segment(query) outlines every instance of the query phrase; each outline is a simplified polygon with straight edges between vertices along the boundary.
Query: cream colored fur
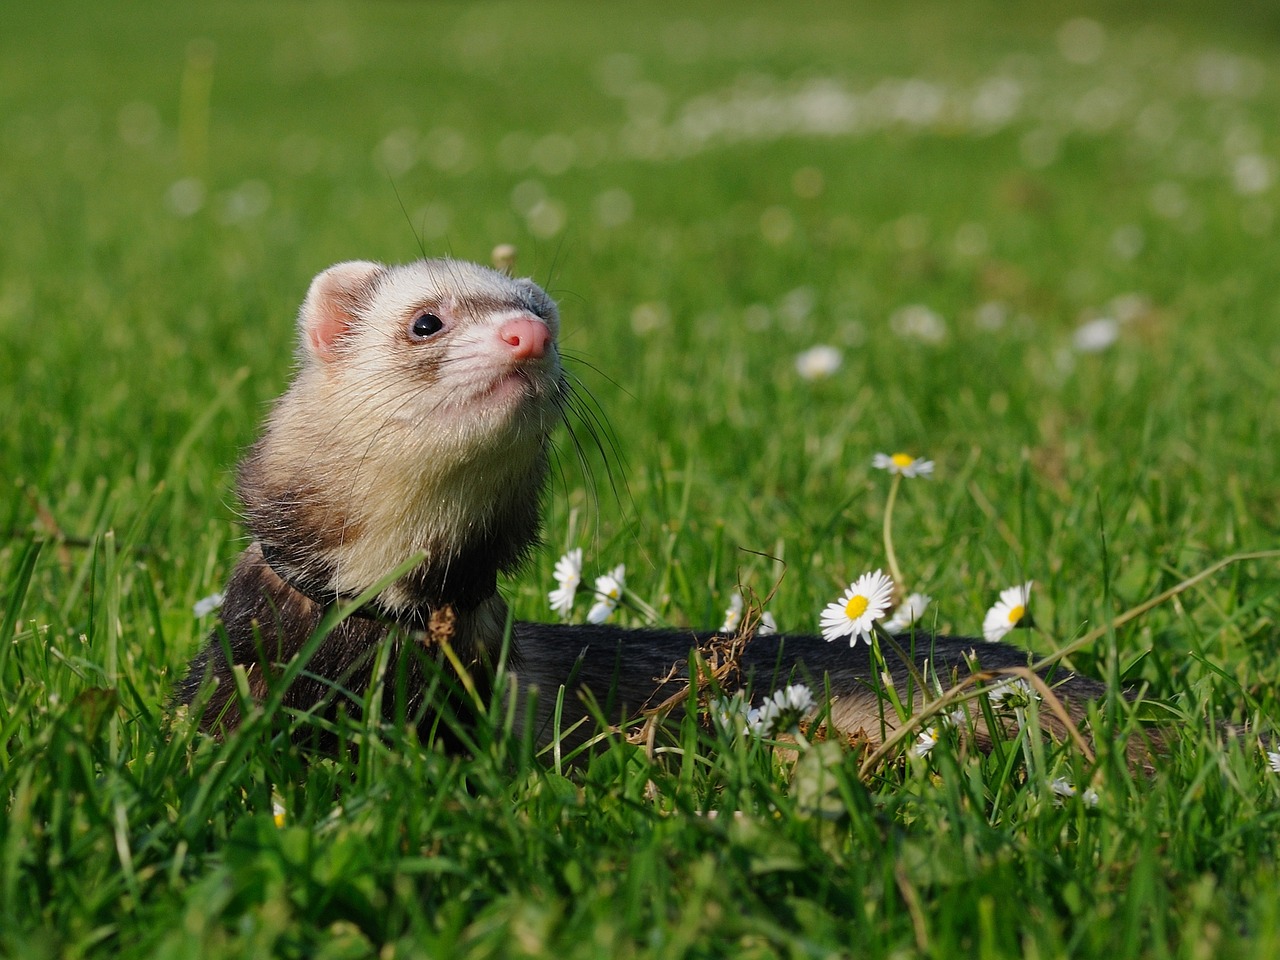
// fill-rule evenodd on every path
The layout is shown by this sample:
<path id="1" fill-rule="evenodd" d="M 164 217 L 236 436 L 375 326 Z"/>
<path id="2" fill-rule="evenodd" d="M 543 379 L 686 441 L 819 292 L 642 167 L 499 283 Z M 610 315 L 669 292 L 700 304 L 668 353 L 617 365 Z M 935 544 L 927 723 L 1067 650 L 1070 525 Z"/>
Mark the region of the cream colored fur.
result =
<path id="1" fill-rule="evenodd" d="M 531 314 L 533 284 L 457 261 L 428 261 L 392 268 L 361 262 L 338 264 L 316 278 L 301 312 L 302 365 L 294 385 L 274 412 L 263 451 L 270 476 L 305 476 L 318 490 L 316 506 L 357 535 L 319 557 L 335 572 L 330 587 L 344 596 L 358 593 L 422 550 L 430 561 L 448 545 L 461 542 L 465 531 L 491 522 L 495 506 L 515 495 L 536 496 L 526 485 L 526 473 L 557 414 L 554 401 L 561 365 L 553 342 L 541 360 L 517 362 L 496 333 L 506 320 Z M 447 328 L 424 343 L 406 343 L 403 332 L 425 308 L 441 317 Z M 317 338 L 335 304 L 353 304 L 349 326 L 334 344 Z M 398 584 L 382 594 L 383 605 L 394 611 L 408 602 Z M 537 302 L 553 335 L 558 333 L 558 318 L 545 298 Z M 474 311 L 467 304 L 479 301 L 503 305 Z"/>

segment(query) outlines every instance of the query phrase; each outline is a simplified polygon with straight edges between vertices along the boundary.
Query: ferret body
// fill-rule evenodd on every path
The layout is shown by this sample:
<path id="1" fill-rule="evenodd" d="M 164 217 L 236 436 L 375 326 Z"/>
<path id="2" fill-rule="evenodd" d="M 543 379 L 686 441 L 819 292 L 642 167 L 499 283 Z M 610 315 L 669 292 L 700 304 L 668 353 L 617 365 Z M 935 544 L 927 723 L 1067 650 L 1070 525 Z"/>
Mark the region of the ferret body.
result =
<path id="1" fill-rule="evenodd" d="M 262 701 L 287 664 L 301 652 L 331 605 L 355 599 L 418 556 L 422 559 L 324 637 L 283 697 L 283 707 L 332 718 L 340 708 L 358 715 L 382 645 L 390 643 L 386 718 L 444 732 L 440 712 L 465 725 L 472 698 L 439 678 L 450 675 L 438 641 L 443 638 L 482 700 L 503 652 L 522 701 L 515 718 L 542 744 L 558 735 L 552 717 L 559 689 L 565 687 L 560 727 L 575 744 L 597 730 L 584 705 L 591 700 L 619 723 L 675 692 L 660 682 L 687 663 L 690 649 L 713 638 L 712 633 L 509 622 L 496 577 L 517 569 L 538 537 L 552 430 L 563 419 L 567 390 L 558 352 L 559 315 L 553 301 L 534 283 L 456 260 L 428 260 L 396 267 L 364 262 L 341 263 L 316 276 L 300 311 L 299 371 L 240 468 L 238 489 L 253 542 L 237 562 L 225 592 L 219 625 L 178 688 L 179 701 L 193 703 L 210 677 L 217 680 L 201 719 L 207 730 L 224 731 L 239 723 L 244 696 L 235 679 L 241 669 L 249 701 Z M 868 648 L 803 636 L 756 636 L 740 651 L 740 682 L 763 694 L 798 679 L 830 697 L 829 722 L 840 731 L 877 740 L 898 721 L 881 703 Z M 968 676 L 971 639 L 916 636 L 900 638 L 907 657 L 885 650 L 895 684 L 904 691 L 928 662 L 931 677 Z M 980 644 L 983 668 L 1026 666 L 1026 653 L 1003 644 Z M 1102 685 L 1077 677 L 1056 677 L 1057 691 L 1077 705 L 1102 694 Z"/>

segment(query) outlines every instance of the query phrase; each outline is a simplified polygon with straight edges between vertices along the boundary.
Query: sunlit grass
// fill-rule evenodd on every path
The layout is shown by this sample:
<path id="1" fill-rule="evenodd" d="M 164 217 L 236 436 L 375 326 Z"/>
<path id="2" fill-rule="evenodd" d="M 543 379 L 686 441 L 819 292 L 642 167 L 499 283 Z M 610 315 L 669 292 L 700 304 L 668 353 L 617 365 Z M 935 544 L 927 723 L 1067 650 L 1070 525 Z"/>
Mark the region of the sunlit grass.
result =
<path id="1" fill-rule="evenodd" d="M 542 550 L 504 589 L 520 617 L 546 620 L 556 557 L 582 547 L 584 585 L 624 564 L 628 593 L 614 620 L 716 627 L 739 589 L 765 598 L 781 629 L 816 633 L 822 608 L 862 572 L 883 566 L 887 479 L 871 465 L 875 452 L 907 450 L 936 462 L 931 480 L 904 483 L 894 503 L 893 547 L 910 589 L 929 593 L 928 628 L 976 635 L 1001 588 L 1034 579 L 1034 628 L 1017 639 L 1046 655 L 1232 553 L 1273 549 L 1280 540 L 1277 280 L 1280 84 L 1265 14 L 1168 6 L 1157 20 L 1125 5 L 1085 13 L 977 2 L 852 11 L 846 5 L 615 7 L 596 23 L 574 4 L 122 6 L 63 2 L 6 10 L 0 72 L 0 548 L 0 953 L 25 956 L 1273 956 L 1280 952 L 1276 857 L 1280 777 L 1270 769 L 1280 580 L 1274 560 L 1241 563 L 1110 632 L 1071 658 L 1077 670 L 1148 692 L 1184 717 L 1150 772 L 1132 770 L 1115 744 L 1138 724 L 1119 698 L 1096 706 L 1096 765 L 1071 748 L 1012 737 L 979 755 L 945 730 L 925 756 L 900 756 L 859 777 L 863 753 L 820 742 L 797 755 L 680 717 L 654 757 L 618 740 L 580 767 L 560 766 L 515 737 L 502 701 L 454 758 L 402 731 L 349 725 L 350 756 L 309 761 L 284 736 L 295 717 L 263 718 L 226 743 L 205 740 L 167 698 L 209 624 L 192 606 L 219 589 L 243 541 L 232 490 L 233 464 L 290 372 L 296 308 L 312 275 L 340 259 L 450 254 L 485 261 L 500 242 L 560 300 L 570 367 L 610 422 L 602 451 L 584 435 L 585 464 L 562 435 Z M 1261 732 L 1219 742 L 1219 723 Z M 1057 778 L 1078 791 L 1055 804 Z"/>

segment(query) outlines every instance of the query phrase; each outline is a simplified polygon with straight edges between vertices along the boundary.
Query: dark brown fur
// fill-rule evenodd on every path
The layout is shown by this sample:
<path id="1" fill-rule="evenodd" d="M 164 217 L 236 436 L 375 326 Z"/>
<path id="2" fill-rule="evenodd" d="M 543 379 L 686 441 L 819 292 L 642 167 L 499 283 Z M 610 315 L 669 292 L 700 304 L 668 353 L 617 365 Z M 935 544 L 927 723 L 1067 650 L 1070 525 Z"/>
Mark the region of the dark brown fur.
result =
<path id="1" fill-rule="evenodd" d="M 543 743 L 551 736 L 554 699 L 559 686 L 566 686 L 562 731 L 587 718 L 567 739 L 571 745 L 578 743 L 597 730 L 584 705 L 595 701 L 609 721 L 618 723 L 657 706 L 684 686 L 690 650 L 711 644 L 718 635 L 707 631 L 631 630 L 589 625 L 571 626 L 519 622 L 515 627 L 520 655 L 519 679 L 522 686 L 538 688 L 536 740 Z M 892 705 L 877 694 L 870 646 L 803 635 L 755 635 L 742 646 L 737 675 L 725 693 L 742 686 L 758 701 L 788 683 L 807 683 L 817 696 L 829 692 L 833 724 L 847 737 L 862 735 L 875 744 L 900 724 Z M 1028 666 L 1028 653 L 1011 645 L 920 634 L 899 636 L 881 646 L 894 684 L 904 701 L 910 689 L 917 709 L 922 702 L 919 680 L 937 677 L 947 687 L 972 675 L 969 655 L 974 652 L 983 672 Z M 1072 716 L 1082 719 L 1087 703 L 1106 694 L 1103 685 L 1061 669 L 1045 678 Z M 1061 738 L 1067 732 L 1048 710 L 1042 710 L 1042 726 Z M 986 739 L 979 723 L 979 740 Z"/>
<path id="2" fill-rule="evenodd" d="M 392 643 L 382 719 L 388 722 L 407 722 L 417 726 L 424 738 L 434 730 L 448 743 L 457 744 L 455 725 L 472 707 L 443 664 L 440 651 L 425 641 L 426 623 L 393 625 L 377 614 L 359 614 L 344 619 L 321 642 L 299 676 L 285 691 L 280 705 L 287 711 L 311 713 L 326 722 L 301 735 L 322 750 L 331 750 L 336 742 L 330 729 L 341 713 L 359 720 L 364 696 L 371 685 L 379 644 Z M 193 661 L 175 693 L 180 703 L 196 702 L 206 683 L 214 682 L 201 721 L 209 731 L 226 731 L 237 727 L 243 719 L 232 663 L 244 669 L 251 703 L 263 702 L 289 663 L 298 656 L 317 629 L 326 608 L 285 583 L 264 560 L 256 543 L 241 556 L 226 588 L 220 627 Z M 454 651 L 476 681 L 480 695 L 487 695 L 496 650 L 468 645 L 464 640 Z M 440 724 L 442 710 L 449 713 L 451 722 Z M 400 688 L 408 695 L 400 699 L 396 694 Z"/>

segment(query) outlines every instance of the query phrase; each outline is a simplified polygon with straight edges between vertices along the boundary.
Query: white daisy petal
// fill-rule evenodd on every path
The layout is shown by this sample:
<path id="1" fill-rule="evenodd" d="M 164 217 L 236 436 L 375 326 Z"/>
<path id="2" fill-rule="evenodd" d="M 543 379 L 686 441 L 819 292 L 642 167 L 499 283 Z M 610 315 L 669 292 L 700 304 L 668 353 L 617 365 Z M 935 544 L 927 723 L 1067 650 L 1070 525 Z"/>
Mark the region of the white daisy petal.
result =
<path id="1" fill-rule="evenodd" d="M 800 723 L 816 705 L 811 689 L 805 684 L 794 684 L 773 693 L 760 707 L 751 709 L 747 715 L 747 731 L 759 737 L 765 738 L 778 734 L 798 731 Z"/>
<path id="2" fill-rule="evenodd" d="M 588 622 L 595 624 L 603 623 L 610 617 L 616 608 L 625 589 L 625 565 L 620 565 L 608 574 L 597 577 L 595 583 L 596 601 L 590 609 L 587 616 Z"/>
<path id="3" fill-rule="evenodd" d="M 848 588 L 839 601 L 829 604 L 824 610 L 820 619 L 821 632 L 824 638 L 831 641 L 848 636 L 852 647 L 861 638 L 870 644 L 874 622 L 883 618 L 890 604 L 893 588 L 893 580 L 878 569 L 872 573 L 865 573 Z"/>
<path id="4" fill-rule="evenodd" d="M 1079 790 L 1066 778 L 1058 777 L 1049 784 L 1049 789 L 1054 795 L 1054 805 L 1062 805 L 1064 798 L 1070 798 L 1078 795 L 1081 801 L 1088 807 L 1097 807 L 1099 800 L 1099 795 L 1096 789 L 1089 787 Z"/>
<path id="5" fill-rule="evenodd" d="M 224 600 L 224 593 L 215 593 L 198 600 L 193 606 L 193 615 L 197 618 L 202 618 L 216 611 L 222 607 Z"/>
<path id="6" fill-rule="evenodd" d="M 1039 693 L 1025 679 L 1015 678 L 999 682 L 987 690 L 988 699 L 993 709 L 1006 708 L 1018 709 L 1027 707 L 1033 702 L 1041 699 Z"/>
<path id="7" fill-rule="evenodd" d="M 1065 778 L 1060 777 L 1053 780 L 1049 785 L 1050 790 L 1055 796 L 1055 804 L 1061 804 L 1062 798 L 1076 795 L 1076 788 Z"/>
<path id="8" fill-rule="evenodd" d="M 873 457 L 872 463 L 873 467 L 885 470 L 892 474 L 899 474 L 907 478 L 924 477 L 931 477 L 934 467 L 934 461 L 922 458 L 918 458 L 906 453 L 899 452 L 892 454 L 876 453 Z"/>
<path id="9" fill-rule="evenodd" d="M 820 380 L 831 376 L 838 371 L 842 362 L 842 355 L 837 348 L 827 345 L 819 345 L 799 353 L 795 359 L 795 367 L 801 378 L 808 381 Z"/>
<path id="10" fill-rule="evenodd" d="M 910 750 L 911 755 L 919 757 L 926 757 L 938 743 L 940 735 L 940 729 L 935 725 L 925 728 L 919 735 L 916 743 Z"/>
<path id="11" fill-rule="evenodd" d="M 559 614 L 562 618 L 567 616 L 571 613 L 575 597 L 575 590 L 571 588 L 561 587 L 553 590 L 548 593 L 549 604 L 552 611 Z"/>
<path id="12" fill-rule="evenodd" d="M 1002 591 L 996 604 L 991 607 L 984 618 L 983 629 L 984 638 L 989 642 L 995 642 L 1001 639 L 1025 617 L 1031 590 L 1035 581 L 1028 581 L 1024 584 L 1008 588 Z"/>
<path id="13" fill-rule="evenodd" d="M 559 559 L 554 569 L 554 574 L 558 587 L 547 595 L 551 609 L 566 618 L 572 610 L 576 593 L 581 581 L 582 557 L 581 547 L 569 551 Z"/>
<path id="14" fill-rule="evenodd" d="M 741 623 L 744 603 L 741 593 L 735 592 L 731 595 L 729 606 L 726 612 L 724 621 L 719 632 L 727 634 L 735 633 Z"/>
<path id="15" fill-rule="evenodd" d="M 892 616 L 883 623 L 885 630 L 892 634 L 905 632 L 920 619 L 932 599 L 928 594 L 913 593 L 893 612 Z"/>

